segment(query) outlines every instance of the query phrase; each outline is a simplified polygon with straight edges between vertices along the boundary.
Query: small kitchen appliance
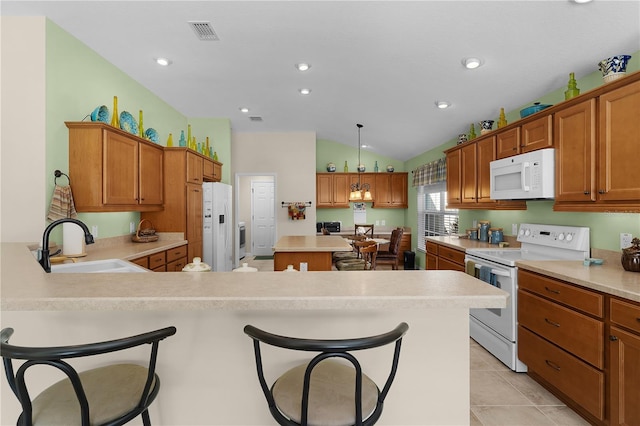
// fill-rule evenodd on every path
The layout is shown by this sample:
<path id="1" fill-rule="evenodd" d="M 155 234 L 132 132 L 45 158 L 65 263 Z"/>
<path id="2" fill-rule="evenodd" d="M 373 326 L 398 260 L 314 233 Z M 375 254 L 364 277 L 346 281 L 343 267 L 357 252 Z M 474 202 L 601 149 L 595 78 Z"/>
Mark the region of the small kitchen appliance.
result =
<path id="1" fill-rule="evenodd" d="M 516 262 L 520 260 L 583 260 L 589 257 L 590 245 L 590 233 L 588 227 L 578 227 L 522 223 L 519 228 L 517 239 L 521 244 L 521 248 L 486 248 L 470 249 L 466 251 L 465 262 L 467 269 L 479 270 L 478 276 L 489 285 L 493 285 L 507 292 L 510 296 L 505 309 L 470 309 L 470 336 L 512 370 L 519 372 L 527 371 L 527 367 L 517 357 L 517 272 L 518 268 Z"/>

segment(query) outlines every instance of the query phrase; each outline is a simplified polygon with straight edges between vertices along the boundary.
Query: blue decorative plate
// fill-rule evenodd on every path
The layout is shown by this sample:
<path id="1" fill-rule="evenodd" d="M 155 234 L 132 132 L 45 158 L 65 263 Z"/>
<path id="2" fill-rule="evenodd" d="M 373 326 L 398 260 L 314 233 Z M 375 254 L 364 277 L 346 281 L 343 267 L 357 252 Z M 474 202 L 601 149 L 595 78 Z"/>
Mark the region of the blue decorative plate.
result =
<path id="1" fill-rule="evenodd" d="M 107 123 L 109 122 L 109 111 L 107 107 L 108 106 L 103 105 L 102 106 L 96 107 L 91 114 L 91 120 L 95 122 L 96 121 Z"/>
<path id="2" fill-rule="evenodd" d="M 156 130 L 152 128 L 149 128 L 145 130 L 145 137 L 149 140 L 155 143 L 158 143 L 158 135 Z"/>
<path id="3" fill-rule="evenodd" d="M 128 111 L 123 111 L 120 115 L 120 128 L 123 130 L 135 135 L 138 135 L 138 126 L 136 121 L 132 115 Z"/>

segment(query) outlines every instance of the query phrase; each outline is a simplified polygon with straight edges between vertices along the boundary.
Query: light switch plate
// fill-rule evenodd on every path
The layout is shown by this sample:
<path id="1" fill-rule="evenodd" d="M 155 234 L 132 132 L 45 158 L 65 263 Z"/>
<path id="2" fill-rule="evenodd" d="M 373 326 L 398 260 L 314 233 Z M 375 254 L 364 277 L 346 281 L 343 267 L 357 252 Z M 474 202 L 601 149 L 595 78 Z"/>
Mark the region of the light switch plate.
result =
<path id="1" fill-rule="evenodd" d="M 98 227 L 97 225 L 93 225 L 91 229 L 91 234 L 93 235 L 94 239 L 98 237 Z"/>
<path id="2" fill-rule="evenodd" d="M 385 220 L 381 220 L 381 225 L 384 226 L 385 226 L 386 221 Z"/>
<path id="3" fill-rule="evenodd" d="M 510 234 L 514 236 L 517 235 L 518 231 L 518 225 L 516 224 L 512 224 L 512 234 Z"/>
<path id="4" fill-rule="evenodd" d="M 632 238 L 632 234 L 628 233 L 620 233 L 620 248 L 622 249 L 630 247 L 632 243 L 631 244 Z"/>
<path id="5" fill-rule="evenodd" d="M 300 262 L 300 269 L 298 269 L 302 272 L 304 272 L 308 271 L 308 263 L 306 262 Z"/>

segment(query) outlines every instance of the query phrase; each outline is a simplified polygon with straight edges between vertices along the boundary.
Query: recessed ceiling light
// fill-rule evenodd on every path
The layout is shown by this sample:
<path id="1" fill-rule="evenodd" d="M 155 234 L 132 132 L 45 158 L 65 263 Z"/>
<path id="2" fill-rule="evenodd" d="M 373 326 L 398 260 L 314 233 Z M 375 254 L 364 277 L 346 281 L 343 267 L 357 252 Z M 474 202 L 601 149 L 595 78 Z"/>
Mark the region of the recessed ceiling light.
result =
<path id="1" fill-rule="evenodd" d="M 450 103 L 446 101 L 436 101 L 435 103 L 438 108 L 441 109 L 445 109 L 449 107 L 450 105 Z"/>
<path id="2" fill-rule="evenodd" d="M 172 61 L 166 58 L 160 57 L 155 59 L 156 63 L 162 66 L 169 66 L 172 62 Z"/>
<path id="3" fill-rule="evenodd" d="M 473 69 L 477 68 L 481 66 L 482 62 L 480 59 L 476 58 L 466 58 L 462 60 L 463 65 L 468 69 Z"/>
<path id="4" fill-rule="evenodd" d="M 243 107 L 239 108 L 240 111 L 244 113 L 248 113 L 249 112 L 249 108 Z"/>
<path id="5" fill-rule="evenodd" d="M 593 0 L 572 0 L 576 3 L 579 4 L 583 4 L 591 2 Z"/>
<path id="6" fill-rule="evenodd" d="M 311 65 L 307 63 L 299 63 L 295 65 L 298 70 L 301 71 L 306 71 L 310 69 Z"/>
<path id="7" fill-rule="evenodd" d="M 299 89 L 300 94 L 305 95 L 309 95 L 311 93 L 311 89 L 305 88 L 301 88 L 303 89 Z"/>

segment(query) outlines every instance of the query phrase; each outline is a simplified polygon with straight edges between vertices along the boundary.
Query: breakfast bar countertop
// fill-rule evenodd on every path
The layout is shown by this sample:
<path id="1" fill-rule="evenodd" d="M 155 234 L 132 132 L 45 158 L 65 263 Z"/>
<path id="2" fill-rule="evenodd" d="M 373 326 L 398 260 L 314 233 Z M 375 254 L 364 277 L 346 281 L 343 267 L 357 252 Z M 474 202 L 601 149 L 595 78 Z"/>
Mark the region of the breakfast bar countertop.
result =
<path id="1" fill-rule="evenodd" d="M 349 309 L 370 310 L 444 308 L 500 308 L 506 306 L 507 294 L 500 290 L 483 284 L 476 279 L 459 272 L 449 271 L 354 271 L 304 272 L 304 280 L 301 275 L 279 272 L 261 272 L 256 274 L 180 272 L 146 273 L 48 274 L 44 272 L 24 243 L 1 243 L 2 257 L 1 310 L 11 311 L 162 310 L 272 310 Z M 340 237 L 336 237 L 341 243 L 348 244 Z"/>

